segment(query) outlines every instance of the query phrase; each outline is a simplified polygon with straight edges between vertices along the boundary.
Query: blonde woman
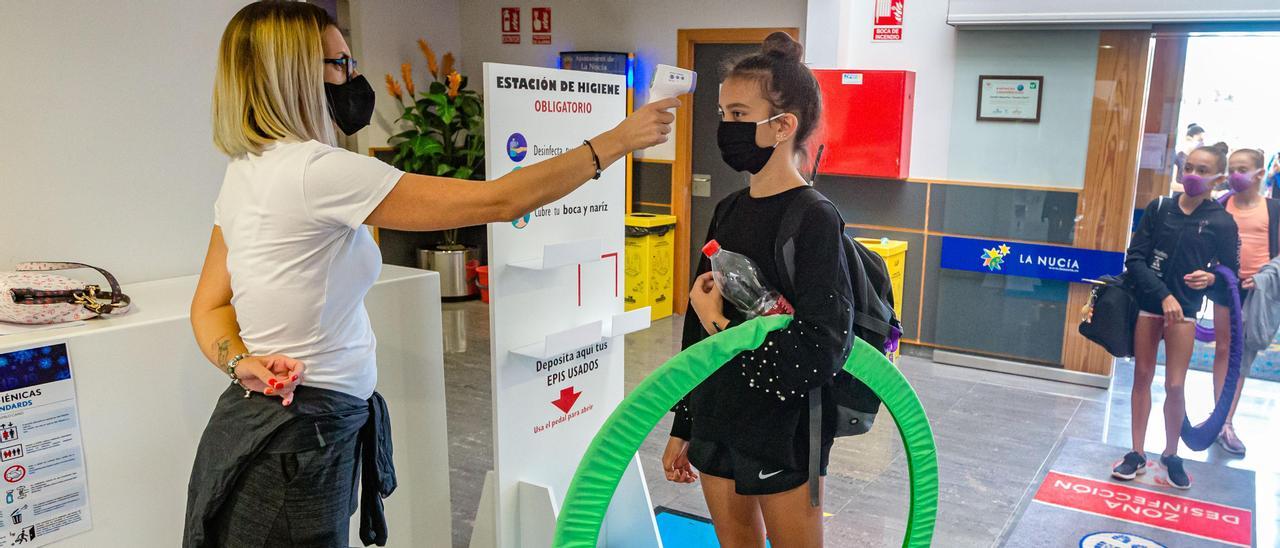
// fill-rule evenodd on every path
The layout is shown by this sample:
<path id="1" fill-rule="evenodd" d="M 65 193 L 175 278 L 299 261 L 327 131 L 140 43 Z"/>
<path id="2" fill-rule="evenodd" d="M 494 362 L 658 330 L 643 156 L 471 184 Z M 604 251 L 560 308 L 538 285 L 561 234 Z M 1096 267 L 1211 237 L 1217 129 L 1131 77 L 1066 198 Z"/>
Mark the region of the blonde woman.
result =
<path id="1" fill-rule="evenodd" d="M 322 9 L 304 2 L 266 1 L 246 5 L 229 23 L 221 40 L 213 101 L 214 144 L 231 158 L 219 197 L 207 255 L 190 313 L 197 343 L 217 371 L 230 379 L 201 438 L 189 487 L 184 546 L 348 546 L 348 521 L 355 508 L 355 480 L 361 480 L 361 539 L 367 544 L 387 541 L 380 499 L 394 489 L 386 408 L 376 391 L 375 339 L 362 301 L 380 271 L 380 254 L 364 224 L 421 232 L 512 219 L 565 195 L 632 150 L 667 141 L 675 99 L 646 106 L 613 129 L 564 154 L 487 183 L 406 174 L 379 161 L 334 147 L 335 126 L 349 135 L 368 124 L 375 98 L 334 23 Z"/>

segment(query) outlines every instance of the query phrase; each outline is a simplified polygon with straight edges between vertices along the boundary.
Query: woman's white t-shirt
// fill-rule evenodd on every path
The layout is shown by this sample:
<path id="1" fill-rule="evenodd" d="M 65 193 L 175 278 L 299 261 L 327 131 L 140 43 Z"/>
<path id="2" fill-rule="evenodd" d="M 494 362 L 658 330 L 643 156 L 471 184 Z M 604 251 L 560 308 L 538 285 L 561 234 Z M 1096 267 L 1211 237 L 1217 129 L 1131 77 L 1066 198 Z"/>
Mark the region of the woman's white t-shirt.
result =
<path id="1" fill-rule="evenodd" d="M 375 340 L 363 300 L 380 273 L 381 253 L 363 222 L 397 183 L 403 172 L 377 159 L 313 141 L 303 142 L 278 142 L 259 155 L 240 156 L 230 161 L 215 208 L 215 224 L 220 225 L 227 248 L 227 268 L 231 276 L 232 299 L 242 338 L 251 354 L 283 354 L 302 361 L 307 369 L 302 384 L 344 392 L 363 399 L 370 397 L 376 384 Z"/>

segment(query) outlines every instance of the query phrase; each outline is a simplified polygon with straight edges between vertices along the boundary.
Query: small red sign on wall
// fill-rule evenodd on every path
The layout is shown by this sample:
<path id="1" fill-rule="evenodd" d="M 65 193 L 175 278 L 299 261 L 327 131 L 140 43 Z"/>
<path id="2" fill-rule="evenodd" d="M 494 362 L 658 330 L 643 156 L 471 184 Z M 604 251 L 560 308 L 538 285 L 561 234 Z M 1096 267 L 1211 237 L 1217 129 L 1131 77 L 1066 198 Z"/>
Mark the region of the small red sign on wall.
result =
<path id="1" fill-rule="evenodd" d="M 1251 546 L 1253 527 L 1251 510 L 1244 509 L 1143 489 L 1136 488 L 1050 471 L 1035 495 L 1036 502 L 1148 526 L 1241 547 Z"/>
<path id="2" fill-rule="evenodd" d="M 552 39 L 551 35 L 539 34 L 534 34 L 532 37 L 532 43 L 536 45 L 549 45 L 552 43 Z"/>
<path id="3" fill-rule="evenodd" d="M 502 37 L 502 44 L 521 44 L 521 38 L 519 34 L 503 34 Z"/>
<path id="4" fill-rule="evenodd" d="M 875 27 L 874 30 L 873 40 L 878 41 L 902 41 L 902 27 Z"/>
<path id="5" fill-rule="evenodd" d="M 873 19 L 873 41 L 901 41 L 904 21 L 905 0 L 875 0 L 875 13 Z"/>
<path id="6" fill-rule="evenodd" d="M 552 33 L 551 7 L 533 7 L 531 10 L 531 27 L 533 33 Z"/>
<path id="7" fill-rule="evenodd" d="M 503 7 L 501 10 L 501 25 L 502 33 L 506 34 L 513 33 L 520 33 L 520 7 Z"/>
<path id="8" fill-rule="evenodd" d="M 876 11 L 874 24 L 877 26 L 899 26 L 903 25 L 904 15 L 904 6 L 905 0 L 876 0 Z"/>

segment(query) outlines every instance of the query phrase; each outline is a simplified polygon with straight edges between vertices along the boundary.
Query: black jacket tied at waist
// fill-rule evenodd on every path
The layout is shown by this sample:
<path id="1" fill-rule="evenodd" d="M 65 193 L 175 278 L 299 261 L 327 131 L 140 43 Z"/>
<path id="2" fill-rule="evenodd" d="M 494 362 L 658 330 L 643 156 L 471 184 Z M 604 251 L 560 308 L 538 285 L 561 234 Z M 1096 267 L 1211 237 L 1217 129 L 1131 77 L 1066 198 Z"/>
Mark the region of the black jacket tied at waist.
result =
<path id="1" fill-rule="evenodd" d="M 213 546 L 215 539 L 210 538 L 209 528 L 241 474 L 261 453 L 305 452 L 358 434 L 360 450 L 360 539 L 367 545 L 385 546 L 388 533 L 382 500 L 394 491 L 396 483 L 392 454 L 390 419 L 385 400 L 376 392 L 367 400 L 332 390 L 303 386 L 297 388 L 291 406 L 282 406 L 280 399 L 256 394 L 246 400 L 243 389 L 232 385 L 221 395 L 200 441 L 189 485 L 183 546 L 189 548 Z"/>

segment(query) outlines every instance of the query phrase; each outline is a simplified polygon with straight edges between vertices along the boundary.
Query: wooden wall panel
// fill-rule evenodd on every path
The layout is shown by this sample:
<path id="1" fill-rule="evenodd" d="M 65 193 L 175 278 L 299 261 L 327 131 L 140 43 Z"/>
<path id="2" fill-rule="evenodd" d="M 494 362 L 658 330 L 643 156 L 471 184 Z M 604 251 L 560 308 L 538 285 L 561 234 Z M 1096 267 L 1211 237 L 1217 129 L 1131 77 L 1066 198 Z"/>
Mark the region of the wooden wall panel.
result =
<path id="1" fill-rule="evenodd" d="M 1076 224 L 1075 246 L 1122 252 L 1127 244 L 1130 232 L 1143 128 L 1151 35 L 1149 30 L 1101 31 L 1084 186 L 1077 210 L 1080 216 Z M 1077 333 L 1080 309 L 1087 299 L 1090 288 L 1083 284 L 1073 284 L 1068 303 L 1063 346 L 1064 367 L 1069 370 L 1106 375 L 1110 375 L 1112 359 L 1100 348 Z"/>
<path id="2" fill-rule="evenodd" d="M 1161 169 L 1140 169 L 1136 191 L 1135 206 L 1141 207 L 1160 196 L 1167 195 L 1173 175 L 1172 160 L 1184 132 L 1183 128 L 1176 127 L 1180 106 L 1187 45 L 1187 36 L 1157 36 L 1154 43 L 1150 81 L 1144 126 L 1144 134 L 1165 134 L 1166 145 Z"/>

